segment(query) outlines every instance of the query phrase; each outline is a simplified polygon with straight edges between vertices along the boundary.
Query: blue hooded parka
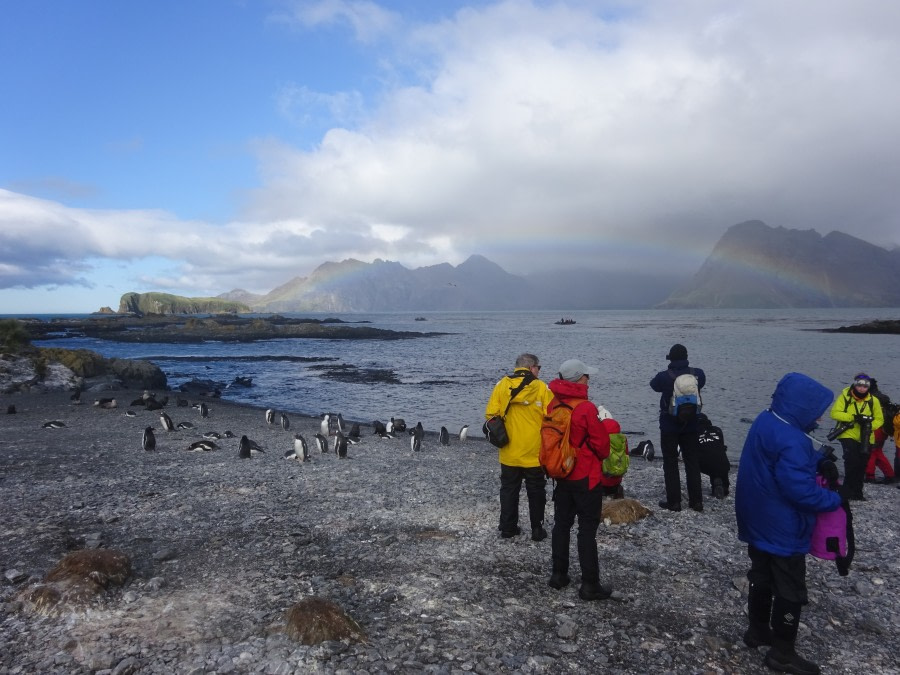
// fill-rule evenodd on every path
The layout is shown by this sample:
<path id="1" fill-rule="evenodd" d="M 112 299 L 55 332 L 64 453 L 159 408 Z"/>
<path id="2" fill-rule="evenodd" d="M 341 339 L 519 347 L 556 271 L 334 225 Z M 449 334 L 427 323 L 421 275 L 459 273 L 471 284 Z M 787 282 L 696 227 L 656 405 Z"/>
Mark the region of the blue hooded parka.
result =
<path id="1" fill-rule="evenodd" d="M 773 395 L 771 408 L 759 414 L 750 429 L 742 450 L 736 484 L 735 505 L 739 539 L 761 550 L 780 556 L 807 554 L 817 513 L 831 511 L 841 507 L 841 497 L 836 492 L 819 486 L 816 481 L 817 468 L 823 457 L 816 449 L 806 433 L 814 429 L 817 421 L 828 408 L 834 398 L 832 392 L 808 376 L 798 373 L 788 373 L 779 382 Z"/>

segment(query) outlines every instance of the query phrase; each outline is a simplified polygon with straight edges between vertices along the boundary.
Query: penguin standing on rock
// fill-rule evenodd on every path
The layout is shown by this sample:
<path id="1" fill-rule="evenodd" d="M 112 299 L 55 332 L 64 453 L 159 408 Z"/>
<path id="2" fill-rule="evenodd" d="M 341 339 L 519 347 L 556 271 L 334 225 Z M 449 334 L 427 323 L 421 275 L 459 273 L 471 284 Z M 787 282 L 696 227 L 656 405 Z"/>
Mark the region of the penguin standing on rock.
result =
<path id="1" fill-rule="evenodd" d="M 463 425 L 460 430 L 459 433 L 459 440 L 464 443 L 467 439 L 468 429 L 469 425 Z"/>
<path id="2" fill-rule="evenodd" d="M 280 418 L 281 426 L 283 430 L 288 430 L 290 427 L 290 422 L 288 417 L 285 413 L 281 413 Z"/>
<path id="3" fill-rule="evenodd" d="M 256 442 L 249 439 L 246 435 L 243 434 L 239 442 L 239 457 L 243 459 L 249 458 L 253 455 L 264 452 L 264 451 Z"/>
<path id="4" fill-rule="evenodd" d="M 201 418 L 207 418 L 209 415 L 209 409 L 205 402 L 200 401 L 198 408 Z"/>
<path id="5" fill-rule="evenodd" d="M 172 420 L 168 414 L 164 412 L 160 412 L 160 421 L 165 431 L 170 432 L 175 430 L 174 424 Z"/>
<path id="6" fill-rule="evenodd" d="M 450 446 L 450 437 L 449 432 L 445 426 L 442 426 L 440 430 L 439 441 L 442 446 Z"/>
<path id="7" fill-rule="evenodd" d="M 327 439 L 324 435 L 320 433 L 316 433 L 314 437 L 316 444 L 322 454 L 328 452 L 328 443 Z"/>
<path id="8" fill-rule="evenodd" d="M 327 413 L 325 413 L 322 420 L 320 424 L 320 435 L 327 437 L 329 436 L 330 420 L 330 415 Z"/>
<path id="9" fill-rule="evenodd" d="M 343 459 L 347 457 L 347 452 L 348 444 L 346 439 L 342 433 L 338 431 L 335 437 L 335 445 L 336 453 L 339 458 Z"/>
<path id="10" fill-rule="evenodd" d="M 147 426 L 144 430 L 142 436 L 142 444 L 143 450 L 148 451 L 154 451 L 156 448 L 156 439 L 151 426 Z"/>
<path id="11" fill-rule="evenodd" d="M 422 447 L 422 443 L 424 439 L 424 430 L 420 421 L 418 422 L 411 434 L 411 449 L 416 452 L 420 451 Z"/>
<path id="12" fill-rule="evenodd" d="M 284 456 L 287 459 L 294 459 L 301 462 L 309 461 L 309 451 L 307 443 L 304 437 L 298 433 L 294 435 L 293 449 L 286 452 Z"/>
<path id="13" fill-rule="evenodd" d="M 274 419 L 275 411 L 272 409 L 267 409 L 265 412 L 265 419 L 266 423 L 270 425 L 274 423 Z"/>

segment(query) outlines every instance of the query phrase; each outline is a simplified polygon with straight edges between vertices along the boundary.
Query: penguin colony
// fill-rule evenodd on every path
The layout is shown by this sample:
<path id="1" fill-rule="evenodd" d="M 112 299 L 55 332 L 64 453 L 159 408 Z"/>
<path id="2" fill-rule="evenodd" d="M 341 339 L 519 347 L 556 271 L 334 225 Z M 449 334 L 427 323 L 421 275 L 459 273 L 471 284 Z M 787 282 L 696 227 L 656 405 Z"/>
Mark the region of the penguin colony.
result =
<path id="1" fill-rule="evenodd" d="M 360 423 L 346 424 L 341 413 L 322 413 L 319 430 L 309 442 L 301 433 L 293 433 L 286 442 L 287 448 L 282 454 L 283 458 L 303 462 L 311 462 L 314 448 L 321 454 L 332 453 L 339 459 L 349 458 L 349 447 L 364 441 Z M 152 452 L 172 446 L 167 439 L 161 445 L 155 432 L 159 430 L 166 436 L 180 432 L 187 434 L 196 433 L 196 423 L 182 419 L 176 424 L 167 411 L 170 401 L 168 396 L 157 397 L 153 392 L 146 391 L 139 397 L 131 401 L 123 414 L 127 417 L 139 417 L 139 411 L 156 412 L 160 424 L 144 426 L 141 435 L 141 447 L 143 451 Z M 377 420 L 372 421 L 373 435 L 380 439 L 396 439 L 408 433 L 411 451 L 419 452 L 424 449 L 426 433 L 420 421 L 410 429 L 403 418 L 391 417 L 387 423 Z M 201 432 L 201 438 L 185 439 L 179 444 L 187 452 L 210 452 L 223 450 L 222 441 L 238 437 L 231 430 L 219 431 L 211 429 Z M 237 446 L 237 456 L 241 459 L 249 459 L 266 453 L 266 449 L 247 434 L 241 434 Z M 191 403 L 182 397 L 175 397 L 174 408 L 192 408 L 198 411 L 200 419 L 205 421 L 215 417 L 209 403 L 202 401 Z M 270 408 L 264 411 L 264 424 L 269 427 L 279 425 L 283 431 L 290 431 L 290 420 L 287 413 Z M 116 410 L 119 406 L 115 398 L 98 398 L 92 403 L 99 410 Z M 451 445 L 451 436 L 446 426 L 442 426 L 438 435 L 439 446 L 446 447 Z M 63 429 L 67 424 L 62 420 L 50 420 L 41 425 L 47 429 Z M 460 443 L 467 441 L 468 425 L 463 425 L 457 435 Z M 81 390 L 76 390 L 70 397 L 71 405 L 81 404 Z M 10 406 L 7 414 L 15 414 L 15 406 Z"/>

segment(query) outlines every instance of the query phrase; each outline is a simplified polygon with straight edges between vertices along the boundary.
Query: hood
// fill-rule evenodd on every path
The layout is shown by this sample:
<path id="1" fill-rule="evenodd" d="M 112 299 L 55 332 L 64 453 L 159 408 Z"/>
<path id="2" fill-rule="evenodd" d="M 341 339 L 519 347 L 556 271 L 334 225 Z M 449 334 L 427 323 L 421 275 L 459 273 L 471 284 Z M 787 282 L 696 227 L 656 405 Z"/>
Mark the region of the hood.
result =
<path id="1" fill-rule="evenodd" d="M 552 393 L 562 398 L 588 398 L 588 384 L 580 384 L 566 380 L 560 379 L 553 379 L 548 386 Z"/>
<path id="2" fill-rule="evenodd" d="M 815 426 L 817 421 L 831 405 L 834 396 L 830 390 L 811 378 L 801 373 L 788 373 L 780 380 L 772 397 L 772 411 L 788 422 L 806 432 L 811 431 Z"/>

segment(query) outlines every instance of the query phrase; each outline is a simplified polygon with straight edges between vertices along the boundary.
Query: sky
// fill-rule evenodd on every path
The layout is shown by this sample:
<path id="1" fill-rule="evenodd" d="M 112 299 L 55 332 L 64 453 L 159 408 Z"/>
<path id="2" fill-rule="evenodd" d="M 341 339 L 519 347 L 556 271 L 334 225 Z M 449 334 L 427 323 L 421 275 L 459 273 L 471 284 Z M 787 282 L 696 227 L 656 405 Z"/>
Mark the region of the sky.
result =
<path id="1" fill-rule="evenodd" d="M 92 312 L 105 305 L 116 309 L 122 293 L 158 291 L 205 298 L 239 288 L 261 294 L 328 261 L 385 259 L 413 268 L 484 255 L 514 274 L 565 267 L 689 271 L 697 269 L 728 226 L 748 220 L 824 234 L 837 229 L 889 249 L 900 245 L 900 86 L 900 3 L 877 0 L 620 0 L 504 0 L 500 2 L 452 0 L 0 0 L 0 270 L 0 314 Z"/>

